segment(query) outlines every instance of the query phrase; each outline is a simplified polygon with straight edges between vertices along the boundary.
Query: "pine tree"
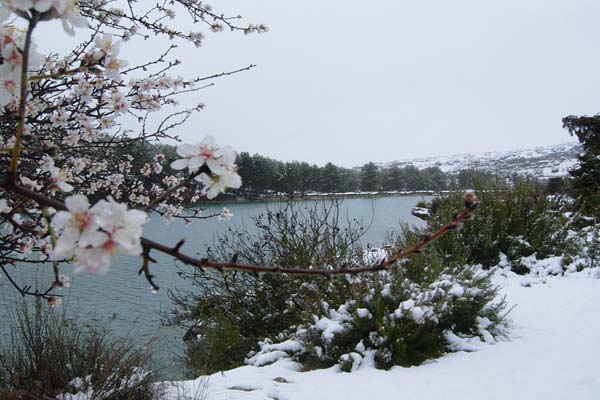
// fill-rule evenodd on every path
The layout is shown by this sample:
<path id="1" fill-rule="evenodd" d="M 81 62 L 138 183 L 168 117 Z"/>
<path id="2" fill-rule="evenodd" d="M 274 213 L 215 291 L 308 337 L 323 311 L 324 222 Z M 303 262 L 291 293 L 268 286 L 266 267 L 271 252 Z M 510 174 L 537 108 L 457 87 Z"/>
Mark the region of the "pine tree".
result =
<path id="1" fill-rule="evenodd" d="M 380 175 L 379 171 L 377 167 L 374 163 L 370 162 L 361 167 L 360 182 L 360 189 L 363 191 L 375 191 L 380 190 Z"/>
<path id="2" fill-rule="evenodd" d="M 325 165 L 322 172 L 322 176 L 323 192 L 335 193 L 339 192 L 340 180 L 339 172 L 339 168 L 330 162 Z"/>
<path id="3" fill-rule="evenodd" d="M 575 135 L 583 147 L 583 153 L 578 156 L 580 163 L 578 167 L 569 172 L 573 178 L 572 187 L 573 194 L 576 198 L 578 204 L 584 212 L 598 214 L 600 210 L 600 114 L 591 117 L 585 116 L 569 116 L 562 119 L 563 127 L 567 129 L 571 135 Z"/>

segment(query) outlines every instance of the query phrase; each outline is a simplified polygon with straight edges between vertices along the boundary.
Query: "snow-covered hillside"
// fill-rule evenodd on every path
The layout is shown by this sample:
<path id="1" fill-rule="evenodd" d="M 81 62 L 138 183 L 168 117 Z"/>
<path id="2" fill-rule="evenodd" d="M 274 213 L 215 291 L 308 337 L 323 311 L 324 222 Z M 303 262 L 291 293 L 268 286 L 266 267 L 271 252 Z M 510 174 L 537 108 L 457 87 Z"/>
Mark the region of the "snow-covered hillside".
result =
<path id="1" fill-rule="evenodd" d="M 393 166 L 405 167 L 411 165 L 421 169 L 436 166 L 448 173 L 457 173 L 461 170 L 474 169 L 492 172 L 504 176 L 516 173 L 522 175 L 529 175 L 541 178 L 547 178 L 567 175 L 569 170 L 573 168 L 577 162 L 576 158 L 581 149 L 579 143 L 571 142 L 551 146 L 522 150 L 452 155 L 454 156 L 434 157 L 400 160 L 377 165 L 382 168 Z"/>
<path id="2" fill-rule="evenodd" d="M 513 326 L 506 340 L 490 344 L 474 341 L 463 343 L 463 350 L 417 367 L 407 368 L 395 367 L 388 371 L 378 370 L 367 364 L 352 373 L 341 372 L 338 366 L 323 370 L 300 372 L 301 365 L 286 358 L 266 367 L 247 366 L 191 381 L 181 382 L 170 389 L 166 399 L 173 400 L 181 398 L 282 400 L 309 399 L 346 400 L 404 399 L 425 400 L 453 399 L 474 400 L 562 400 L 567 399 L 590 400 L 600 399 L 600 376 L 597 372 L 600 355 L 600 349 L 597 345 L 600 322 L 600 281 L 597 268 L 572 274 L 567 277 L 549 277 L 539 278 L 518 276 L 511 273 L 496 276 L 496 282 L 501 285 L 509 303 L 515 306 L 511 314 Z"/>

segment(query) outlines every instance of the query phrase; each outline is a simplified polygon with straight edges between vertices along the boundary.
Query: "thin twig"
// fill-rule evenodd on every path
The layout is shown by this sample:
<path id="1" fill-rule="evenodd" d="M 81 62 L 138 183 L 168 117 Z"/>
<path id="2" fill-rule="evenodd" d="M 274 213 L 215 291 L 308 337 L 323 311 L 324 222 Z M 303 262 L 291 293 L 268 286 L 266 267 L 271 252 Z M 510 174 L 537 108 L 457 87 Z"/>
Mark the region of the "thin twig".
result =
<path id="1" fill-rule="evenodd" d="M 37 291 L 31 291 L 31 286 L 25 286 L 23 287 L 19 286 L 17 282 L 12 278 L 10 274 L 6 269 L 3 264 L 0 264 L 0 268 L 8 280 L 11 284 L 23 297 L 27 296 L 31 296 L 40 297 L 45 299 L 49 299 L 53 296 L 48 295 L 53 288 L 52 286 L 44 292 Z"/>

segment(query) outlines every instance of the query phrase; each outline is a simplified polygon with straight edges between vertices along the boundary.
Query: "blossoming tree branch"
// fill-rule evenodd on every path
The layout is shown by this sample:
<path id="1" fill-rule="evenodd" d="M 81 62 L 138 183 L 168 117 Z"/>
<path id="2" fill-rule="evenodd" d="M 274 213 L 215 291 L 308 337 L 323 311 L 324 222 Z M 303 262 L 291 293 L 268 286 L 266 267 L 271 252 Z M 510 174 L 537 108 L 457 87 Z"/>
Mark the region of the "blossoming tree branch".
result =
<path id="1" fill-rule="evenodd" d="M 137 1 L 80 0 L 0 0 L 0 121 L 0 189 L 0 271 L 21 294 L 46 298 L 51 305 L 60 302 L 55 290 L 69 285 L 69 278 L 60 273 L 61 264 L 71 263 L 76 271 L 107 272 L 114 254 L 123 253 L 141 257 L 141 270 L 154 289 L 158 289 L 151 274 L 152 252 L 162 252 L 186 264 L 199 268 L 328 276 L 379 271 L 391 267 L 396 261 L 418 251 L 441 234 L 456 228 L 471 215 L 477 202 L 471 193 L 465 197 L 465 210 L 437 232 L 426 237 L 417 245 L 372 265 L 349 268 L 328 268 L 300 269 L 288 266 L 241 265 L 235 259 L 225 262 L 192 257 L 182 251 L 184 240 L 172 247 L 145 238 L 142 231 L 150 213 L 160 214 L 166 221 L 179 217 L 190 223 L 194 220 L 213 217 L 228 219 L 232 215 L 226 208 L 218 215 L 202 215 L 202 208 L 192 205 L 203 197 L 212 199 L 230 188 L 239 188 L 242 183 L 236 171 L 236 155 L 231 148 L 218 145 L 209 135 L 196 144 L 182 144 L 177 147 L 179 159 L 167 165 L 165 154 L 156 154 L 152 162 L 140 166 L 134 164 L 135 144 L 166 139 L 178 139 L 176 131 L 193 113 L 202 110 L 202 104 L 186 108 L 178 105 L 178 97 L 211 86 L 210 80 L 251 69 L 254 65 L 205 77 L 172 77 L 171 72 L 181 62 L 171 57 L 176 45 L 172 44 L 154 58 L 132 66 L 122 56 L 121 47 L 124 42 L 158 36 L 185 41 L 200 47 L 204 37 L 200 32 L 183 32 L 172 22 L 177 12 L 183 12 L 194 25 L 203 25 L 213 33 L 226 29 L 247 33 L 267 31 L 264 25 L 238 25 L 240 16 L 229 17 L 213 12 L 210 6 L 194 0 L 178 0 L 142 6 Z M 88 37 L 65 56 L 40 53 L 35 44 L 35 30 L 40 24 L 59 19 L 68 35 L 81 31 Z M 13 280 L 10 269 L 22 262 L 52 266 L 54 278 L 45 291 Z"/>

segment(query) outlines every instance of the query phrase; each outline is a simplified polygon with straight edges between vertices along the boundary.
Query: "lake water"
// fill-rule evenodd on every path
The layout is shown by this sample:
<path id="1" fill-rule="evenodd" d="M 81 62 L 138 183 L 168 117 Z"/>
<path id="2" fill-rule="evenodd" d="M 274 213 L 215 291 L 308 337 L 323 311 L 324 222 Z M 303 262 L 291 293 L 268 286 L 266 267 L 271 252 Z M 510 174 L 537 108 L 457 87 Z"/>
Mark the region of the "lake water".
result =
<path id="1" fill-rule="evenodd" d="M 124 256 L 114 259 L 109 272 L 105 274 L 91 275 L 87 273 L 72 275 L 72 266 L 62 266 L 61 274 L 71 276 L 72 285 L 70 289 L 64 289 L 63 307 L 86 320 L 104 324 L 111 319 L 110 326 L 115 335 L 133 337 L 138 343 L 143 343 L 153 337 L 158 337 L 157 351 L 159 364 L 166 367 L 182 350 L 182 329 L 161 327 L 161 313 L 172 308 L 167 292 L 176 288 L 188 289 L 191 285 L 176 273 L 183 266 L 177 267 L 170 257 L 152 253 L 159 263 L 151 265 L 151 271 L 155 276 L 155 283 L 161 288 L 157 294 L 153 293 L 145 278 L 136 274 L 140 267 L 140 258 Z M 200 220 L 189 226 L 178 220 L 166 225 L 157 215 L 144 227 L 145 237 L 173 246 L 182 238 L 186 238 L 186 243 L 181 250 L 189 254 L 203 254 L 203 250 L 231 225 L 245 225 L 250 229 L 253 216 L 282 205 L 277 202 L 250 202 L 244 203 L 225 204 L 235 216 L 225 223 L 216 219 Z M 418 201 L 431 198 L 420 196 L 398 196 L 393 197 L 345 199 L 340 206 L 342 225 L 347 218 L 362 220 L 365 226 L 370 226 L 362 240 L 364 246 L 378 247 L 385 244 L 386 234 L 399 228 L 401 222 L 422 226 L 422 221 L 411 215 L 410 211 Z M 3 278 L 0 282 L 1 293 L 0 300 L 0 334 L 6 335 L 9 329 L 7 314 L 14 306 L 19 295 Z M 25 264 L 14 270 L 14 278 L 30 283 L 34 268 Z M 34 272 L 42 282 L 49 282 L 46 270 Z M 220 211 L 224 205 L 214 205 L 205 211 L 205 215 Z M 322 203 L 322 200 L 311 200 L 304 203 Z"/>

